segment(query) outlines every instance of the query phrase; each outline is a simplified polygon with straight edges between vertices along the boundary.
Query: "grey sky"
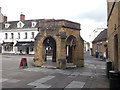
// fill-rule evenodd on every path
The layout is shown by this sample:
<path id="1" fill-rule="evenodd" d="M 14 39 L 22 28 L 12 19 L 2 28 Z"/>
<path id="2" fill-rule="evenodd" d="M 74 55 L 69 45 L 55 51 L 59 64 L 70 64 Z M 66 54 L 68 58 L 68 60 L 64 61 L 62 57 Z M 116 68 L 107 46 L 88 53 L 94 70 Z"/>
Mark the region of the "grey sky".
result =
<path id="1" fill-rule="evenodd" d="M 26 17 L 24 18 L 29 19 L 47 19 L 51 18 L 60 19 L 65 19 L 80 23 L 81 25 L 81 36 L 82 36 L 84 40 L 89 41 L 89 35 L 92 31 L 98 27 L 105 27 L 106 25 L 106 19 L 107 13 L 106 15 L 107 8 L 107 4 L 106 0 L 1 0 L 0 3 L 1 8 L 2 6 L 2 11 L 3 15 L 4 15 L 8 16 L 8 20 L 10 21 L 14 21 L 19 20 L 20 13 L 22 12 Z"/>

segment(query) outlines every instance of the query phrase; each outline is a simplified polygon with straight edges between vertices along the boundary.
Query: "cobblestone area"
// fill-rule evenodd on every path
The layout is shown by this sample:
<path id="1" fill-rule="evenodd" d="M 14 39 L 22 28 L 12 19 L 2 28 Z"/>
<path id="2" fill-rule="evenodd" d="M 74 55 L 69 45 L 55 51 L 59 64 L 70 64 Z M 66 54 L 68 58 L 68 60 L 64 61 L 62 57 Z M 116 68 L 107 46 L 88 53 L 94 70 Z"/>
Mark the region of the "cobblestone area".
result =
<path id="1" fill-rule="evenodd" d="M 34 67 L 32 63 L 33 61 L 33 56 L 26 56 L 20 55 L 22 56 L 16 55 L 2 55 L 2 80 L 0 77 L 0 83 L 2 83 L 2 88 L 30 88 L 34 90 L 37 88 L 66 88 L 64 89 L 69 88 L 109 88 L 109 81 L 106 76 L 105 67 L 106 62 L 99 59 L 97 59 L 91 56 L 90 57 L 88 52 L 86 52 L 84 56 L 85 58 L 85 67 L 80 68 L 68 69 L 64 70 L 58 69 L 51 69 L 38 67 Z M 23 57 L 27 57 L 28 64 L 28 68 L 22 69 L 23 68 L 19 68 L 20 60 Z"/>

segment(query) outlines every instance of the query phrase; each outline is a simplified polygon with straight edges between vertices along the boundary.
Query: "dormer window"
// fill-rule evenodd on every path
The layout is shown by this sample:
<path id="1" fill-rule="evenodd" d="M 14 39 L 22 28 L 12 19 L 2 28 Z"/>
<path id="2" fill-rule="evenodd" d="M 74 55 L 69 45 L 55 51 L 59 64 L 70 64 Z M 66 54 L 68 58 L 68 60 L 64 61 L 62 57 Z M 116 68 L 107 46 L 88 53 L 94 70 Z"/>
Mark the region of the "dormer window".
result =
<path id="1" fill-rule="evenodd" d="M 38 22 L 32 22 L 31 25 L 32 23 L 31 27 L 35 27 L 37 23 Z"/>
<path id="2" fill-rule="evenodd" d="M 5 26 L 5 28 L 9 28 L 10 24 L 6 23 Z"/>
<path id="3" fill-rule="evenodd" d="M 17 28 L 23 28 L 24 24 L 23 22 L 19 21 L 17 24 Z"/>

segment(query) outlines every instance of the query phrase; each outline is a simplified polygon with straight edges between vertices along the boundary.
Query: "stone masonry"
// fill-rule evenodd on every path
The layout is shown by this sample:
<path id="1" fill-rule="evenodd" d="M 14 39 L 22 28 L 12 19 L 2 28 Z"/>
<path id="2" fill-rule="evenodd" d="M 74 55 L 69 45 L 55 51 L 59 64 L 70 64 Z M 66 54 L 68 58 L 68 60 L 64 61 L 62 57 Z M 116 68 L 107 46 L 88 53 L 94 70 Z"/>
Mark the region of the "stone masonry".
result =
<path id="1" fill-rule="evenodd" d="M 110 62 L 111 60 L 113 63 L 113 67 L 115 70 L 119 70 L 120 72 L 120 1 L 116 2 L 108 2 L 108 50 L 109 56 L 108 57 Z"/>
<path id="2" fill-rule="evenodd" d="M 84 52 L 84 42 L 83 39 L 81 38 L 81 36 L 80 36 L 80 24 L 79 23 L 72 22 L 67 20 L 55 20 L 54 19 L 52 20 L 50 19 L 50 20 L 44 20 L 44 21 L 42 21 L 39 23 L 39 28 L 38 28 L 38 31 L 39 31 L 38 35 L 36 36 L 36 38 L 35 38 L 35 55 L 34 55 L 34 64 L 35 64 L 35 66 L 41 66 L 45 64 L 45 44 L 44 43 L 46 43 L 46 42 L 48 43 L 51 42 L 51 41 L 49 41 L 49 40 L 52 40 L 52 42 L 51 45 L 55 46 L 53 47 L 54 49 L 53 50 L 55 51 L 53 53 L 54 53 L 53 55 L 54 55 L 54 57 L 56 59 L 56 66 L 57 68 L 65 69 L 66 68 L 66 57 L 67 57 L 67 53 L 66 53 L 68 49 L 67 48 L 69 48 L 70 49 L 69 52 L 72 52 L 72 54 L 69 55 L 69 57 L 68 57 L 72 61 L 73 64 L 76 65 L 77 67 L 81 67 L 84 66 L 84 53 L 83 53 Z M 47 38 L 49 38 L 49 40 L 48 41 L 46 41 Z M 53 41 L 55 45 L 53 45 Z M 47 45 L 47 44 L 46 45 Z M 71 55 L 71 56 L 70 56 Z"/>

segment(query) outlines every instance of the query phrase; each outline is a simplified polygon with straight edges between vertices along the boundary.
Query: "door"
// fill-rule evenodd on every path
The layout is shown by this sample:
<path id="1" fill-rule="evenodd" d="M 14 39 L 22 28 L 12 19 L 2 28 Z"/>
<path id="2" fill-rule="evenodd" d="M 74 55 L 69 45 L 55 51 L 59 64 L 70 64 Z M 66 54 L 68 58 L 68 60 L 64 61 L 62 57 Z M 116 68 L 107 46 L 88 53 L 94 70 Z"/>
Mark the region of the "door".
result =
<path id="1" fill-rule="evenodd" d="M 29 47 L 27 47 L 26 50 L 26 54 L 29 54 Z"/>
<path id="2" fill-rule="evenodd" d="M 117 70 L 118 70 L 118 35 L 115 35 L 114 40 L 114 69 Z"/>

